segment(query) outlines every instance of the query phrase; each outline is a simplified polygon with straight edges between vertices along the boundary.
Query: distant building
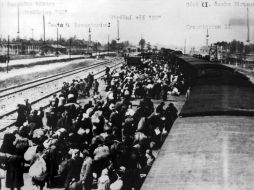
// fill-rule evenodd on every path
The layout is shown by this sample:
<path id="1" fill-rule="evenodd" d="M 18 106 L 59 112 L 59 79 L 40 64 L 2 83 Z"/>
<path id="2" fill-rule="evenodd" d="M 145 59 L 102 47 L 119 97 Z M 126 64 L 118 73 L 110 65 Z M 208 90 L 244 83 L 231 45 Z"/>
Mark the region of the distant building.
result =
<path id="1" fill-rule="evenodd" d="M 202 46 L 201 48 L 200 46 L 199 53 L 199 54 L 203 56 L 204 57 L 208 55 L 209 55 L 210 47 L 208 46 Z"/>
<path id="2" fill-rule="evenodd" d="M 18 42 L 10 42 L 9 45 L 9 53 L 10 55 L 15 54 L 20 54 L 22 50 L 21 51 L 22 45 L 22 43 Z M 2 42 L 0 45 L 0 54 L 3 55 L 7 54 L 8 50 L 8 43 L 6 42 Z"/>
<path id="3" fill-rule="evenodd" d="M 250 52 L 250 53 L 246 55 L 245 60 L 245 61 L 250 62 L 252 62 L 253 64 L 254 60 L 254 52 Z"/>
<path id="4" fill-rule="evenodd" d="M 217 46 L 217 60 L 222 60 L 220 61 L 225 60 L 226 60 L 228 56 L 227 49 L 226 49 L 221 46 Z"/>
<path id="5" fill-rule="evenodd" d="M 67 48 L 65 46 L 59 45 L 52 45 L 46 44 L 40 47 L 41 52 L 47 53 L 48 54 L 52 54 L 58 52 L 63 53 L 61 54 L 66 54 L 67 52 Z"/>
<path id="6" fill-rule="evenodd" d="M 40 51 L 40 49 L 41 45 L 37 43 L 27 42 L 9 42 L 9 54 L 12 55 L 26 54 L 30 54 L 32 52 L 36 52 L 36 53 Z M 0 45 L 0 54 L 2 55 L 6 55 L 8 51 L 8 42 L 1 42 Z"/>
<path id="7" fill-rule="evenodd" d="M 190 55 L 194 55 L 197 54 L 195 55 L 199 54 L 199 51 L 196 50 L 195 47 L 192 47 L 189 52 Z"/>

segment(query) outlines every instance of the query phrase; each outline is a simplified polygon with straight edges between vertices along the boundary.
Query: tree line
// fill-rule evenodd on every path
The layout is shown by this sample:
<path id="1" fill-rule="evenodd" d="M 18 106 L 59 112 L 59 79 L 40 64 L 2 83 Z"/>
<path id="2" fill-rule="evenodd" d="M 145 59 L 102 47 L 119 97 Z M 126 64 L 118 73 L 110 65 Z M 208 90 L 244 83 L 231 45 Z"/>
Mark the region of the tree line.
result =
<path id="1" fill-rule="evenodd" d="M 235 40 L 234 40 L 230 42 L 227 42 L 223 41 L 215 43 L 215 45 L 222 47 L 222 49 L 224 49 L 228 51 L 228 53 L 232 54 L 234 53 L 247 54 L 254 51 L 254 44 L 244 44 L 243 42 Z"/>
<path id="2" fill-rule="evenodd" d="M 87 48 L 89 44 L 89 42 L 83 39 L 78 39 L 75 35 L 74 37 L 68 38 L 69 39 L 59 37 L 58 40 L 51 38 L 53 39 L 48 39 L 44 41 L 43 39 L 36 40 L 34 39 L 15 39 L 17 38 L 10 39 L 10 42 L 13 43 L 17 42 L 21 42 L 24 44 L 44 45 L 45 44 L 49 45 L 53 45 L 58 43 L 60 45 L 65 46 L 67 47 L 71 45 L 72 46 L 82 48 Z M 109 49 L 112 50 L 122 50 L 127 48 L 133 45 L 128 41 L 118 42 L 115 40 L 111 40 L 113 41 L 109 42 Z M 107 49 L 108 47 L 108 43 L 104 44 L 100 43 L 102 42 L 95 41 L 91 41 L 90 46 L 94 47 L 92 48 L 95 49 Z M 0 43 L 7 43 L 7 39 L 3 38 L 1 40 L 0 38 Z"/>

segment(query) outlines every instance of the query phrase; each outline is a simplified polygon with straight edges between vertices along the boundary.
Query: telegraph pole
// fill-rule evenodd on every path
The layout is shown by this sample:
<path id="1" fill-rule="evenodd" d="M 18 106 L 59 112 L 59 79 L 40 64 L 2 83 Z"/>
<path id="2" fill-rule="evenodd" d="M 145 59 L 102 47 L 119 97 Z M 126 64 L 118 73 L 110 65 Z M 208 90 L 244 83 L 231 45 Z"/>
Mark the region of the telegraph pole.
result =
<path id="1" fill-rule="evenodd" d="M 245 41 L 250 42 L 249 33 L 249 10 L 247 5 L 247 40 Z"/>
<path id="2" fill-rule="evenodd" d="M 119 42 L 120 40 L 119 27 L 119 20 L 117 20 L 117 34 L 118 48 L 118 55 L 119 53 L 119 47 L 120 49 L 119 45 L 120 46 Z"/>
<path id="3" fill-rule="evenodd" d="M 18 9 L 18 25 L 17 38 L 19 39 L 20 30 L 19 21 L 19 6 Z"/>
<path id="4" fill-rule="evenodd" d="M 58 26 L 57 28 L 57 50 L 56 53 L 58 57 Z"/>
<path id="5" fill-rule="evenodd" d="M 186 38 L 184 41 L 184 54 L 186 54 Z"/>
<path id="6" fill-rule="evenodd" d="M 45 17 L 43 13 L 43 39 L 44 37 L 43 41 L 44 39 L 44 45 L 45 43 Z"/>
<path id="7" fill-rule="evenodd" d="M 88 45 L 88 53 L 90 53 L 90 52 L 89 49 L 90 51 L 91 41 L 91 30 L 89 26 L 89 32 Z"/>
<path id="8" fill-rule="evenodd" d="M 96 40 L 96 58 L 97 56 L 97 44 L 98 42 Z"/>
<path id="9" fill-rule="evenodd" d="M 100 58 L 100 48 L 98 48 L 98 54 Z M 99 45 L 99 41 L 97 45 L 98 47 Z"/>
<path id="10" fill-rule="evenodd" d="M 209 35 L 208 30 L 207 28 L 206 41 L 206 45 L 208 48 L 209 44 Z"/>
<path id="11" fill-rule="evenodd" d="M 69 48 L 69 57 L 71 60 L 71 51 L 72 39 L 70 37 Z"/>
<path id="12" fill-rule="evenodd" d="M 9 36 L 8 34 L 8 38 L 7 49 L 7 74 L 8 72 L 8 66 L 10 58 L 9 55 L 9 42 L 10 44 L 9 40 Z"/>
<path id="13" fill-rule="evenodd" d="M 33 28 L 31 29 L 32 33 L 32 40 L 34 37 L 34 29 Z"/>
<path id="14" fill-rule="evenodd" d="M 109 34 L 110 22 L 108 22 L 108 56 L 109 54 Z"/>

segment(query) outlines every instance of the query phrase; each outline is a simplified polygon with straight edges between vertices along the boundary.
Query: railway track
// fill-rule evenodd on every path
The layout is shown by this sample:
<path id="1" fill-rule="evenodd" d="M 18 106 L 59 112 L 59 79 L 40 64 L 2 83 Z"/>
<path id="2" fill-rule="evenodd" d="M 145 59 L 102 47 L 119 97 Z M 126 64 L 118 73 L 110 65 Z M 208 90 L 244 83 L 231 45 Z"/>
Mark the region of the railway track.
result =
<path id="1" fill-rule="evenodd" d="M 114 59 L 112 60 L 102 61 L 98 62 L 86 67 L 82 67 L 78 68 L 68 71 L 53 75 L 41 78 L 18 85 L 2 89 L 0 89 L 0 99 L 11 95 L 28 89 L 33 88 L 40 85 L 50 82 L 78 73 L 94 68 L 102 64 L 111 63 L 109 62 L 114 61 L 118 59 Z"/>
<path id="2" fill-rule="evenodd" d="M 63 78 L 84 72 L 84 71 L 88 71 L 97 67 L 102 67 L 103 65 L 103 68 L 98 71 L 94 74 L 95 78 L 99 78 L 104 75 L 104 70 L 105 72 L 104 66 L 106 65 L 110 67 L 111 69 L 119 67 L 123 62 L 121 59 L 113 59 L 113 60 L 96 63 L 90 66 L 84 68 L 76 69 L 72 72 L 67 72 L 61 73 L 61 76 L 51 76 L 40 79 L 33 81 L 7 89 L 6 91 L 2 90 L 1 92 L 5 92 L 7 95 L 8 90 L 12 90 L 16 92 L 17 93 L 28 89 L 32 89 L 38 86 L 43 85 L 44 85 L 53 81 L 56 81 Z M 0 132 L 4 131 L 7 127 L 13 126 L 16 123 L 12 121 L 16 119 L 16 113 L 17 109 L 13 109 L 1 115 L 0 116 L 1 121 L 2 119 L 2 122 L 0 122 Z M 50 92 L 30 102 L 33 107 L 41 107 L 45 108 L 48 107 L 49 103 L 48 99 L 54 94 L 55 94 L 61 91 L 61 89 L 57 88 L 59 89 Z M 22 87 L 23 90 L 20 89 Z M 9 91 L 9 93 L 13 93 Z"/>

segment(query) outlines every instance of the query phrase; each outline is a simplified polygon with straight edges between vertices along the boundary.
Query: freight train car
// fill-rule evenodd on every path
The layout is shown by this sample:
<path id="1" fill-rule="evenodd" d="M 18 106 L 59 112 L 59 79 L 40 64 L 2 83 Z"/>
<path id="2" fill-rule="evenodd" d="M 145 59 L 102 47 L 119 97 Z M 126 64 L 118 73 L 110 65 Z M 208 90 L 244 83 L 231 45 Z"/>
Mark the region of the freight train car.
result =
<path id="1" fill-rule="evenodd" d="M 130 56 L 126 58 L 127 62 L 127 65 L 132 66 L 140 66 L 142 64 L 141 60 L 141 56 Z"/>
<path id="2" fill-rule="evenodd" d="M 181 111 L 180 116 L 172 127 L 170 132 L 163 145 L 156 160 L 151 169 L 141 189 L 147 190 L 233 190 L 254 189 L 254 89 L 254 85 L 244 76 L 232 69 L 225 66 L 194 58 L 182 56 L 177 60 L 193 69 L 195 81 L 190 88 L 190 95 Z"/>

